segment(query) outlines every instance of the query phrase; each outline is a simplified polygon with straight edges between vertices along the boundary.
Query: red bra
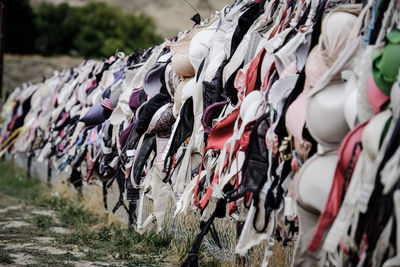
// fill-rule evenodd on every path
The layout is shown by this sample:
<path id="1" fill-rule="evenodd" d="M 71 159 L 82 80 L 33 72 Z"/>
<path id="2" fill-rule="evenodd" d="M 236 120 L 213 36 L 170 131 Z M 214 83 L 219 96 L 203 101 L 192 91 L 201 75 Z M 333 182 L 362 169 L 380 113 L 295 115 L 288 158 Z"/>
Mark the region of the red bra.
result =
<path id="1" fill-rule="evenodd" d="M 320 215 L 316 231 L 308 249 L 313 252 L 317 251 L 323 237 L 326 228 L 333 223 L 339 211 L 345 191 L 346 192 L 353 172 L 362 148 L 358 145 L 361 140 L 363 131 L 368 122 L 367 121 L 358 125 L 346 135 L 341 145 L 339 152 L 339 157 L 335 173 L 333 182 L 324 211 Z"/>
<path id="2" fill-rule="evenodd" d="M 235 122 L 239 116 L 240 106 L 236 109 L 224 119 L 216 123 L 209 134 L 207 141 L 207 145 L 203 153 L 200 167 L 200 171 L 202 169 L 204 157 L 206 153 L 209 149 L 213 149 L 222 150 L 228 139 L 233 135 Z M 254 90 L 259 90 L 261 83 L 259 76 L 261 65 L 260 63 L 263 59 L 267 51 L 263 48 L 251 62 L 246 72 L 245 77 L 246 92 L 245 95 L 247 95 Z M 202 210 L 206 205 L 212 193 L 214 183 L 218 181 L 219 173 L 215 173 L 211 184 L 207 189 L 206 193 L 199 202 L 198 197 L 198 191 L 201 173 L 199 170 L 199 173 L 194 190 L 194 205 Z M 230 146 L 227 147 L 227 152 L 234 154 L 240 150 L 245 151 L 249 142 L 249 137 L 254 123 L 249 123 L 246 127 L 244 132 L 239 140 L 234 144 L 234 151 L 230 151 Z M 222 171 L 229 164 L 228 158 L 224 163 Z M 239 125 L 240 128 L 241 121 Z"/>

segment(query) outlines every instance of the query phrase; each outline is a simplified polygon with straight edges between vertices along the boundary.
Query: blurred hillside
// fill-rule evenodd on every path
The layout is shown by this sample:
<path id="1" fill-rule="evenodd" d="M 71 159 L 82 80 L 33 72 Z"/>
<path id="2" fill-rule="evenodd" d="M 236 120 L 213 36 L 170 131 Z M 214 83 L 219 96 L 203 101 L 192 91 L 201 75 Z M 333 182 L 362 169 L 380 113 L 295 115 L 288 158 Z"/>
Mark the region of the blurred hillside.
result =
<path id="1" fill-rule="evenodd" d="M 162 37 L 170 37 L 183 30 L 192 27 L 193 23 L 190 19 L 196 12 L 183 0 L 30 0 L 31 5 L 35 7 L 44 2 L 56 4 L 67 3 L 72 6 L 81 6 L 91 2 L 103 2 L 109 5 L 117 7 L 128 13 L 138 14 L 142 13 L 150 16 L 156 21 L 157 31 Z M 203 18 L 207 18 L 214 12 L 231 3 L 235 0 L 185 0 L 188 2 L 200 13 Z"/>
<path id="2" fill-rule="evenodd" d="M 81 56 L 90 58 L 97 57 L 107 57 L 113 54 L 118 50 L 130 54 L 133 50 L 151 47 L 162 42 L 163 38 L 156 32 L 156 25 L 152 18 L 144 14 L 135 14 L 127 13 L 117 7 L 108 5 L 104 2 L 89 2 L 81 6 L 70 6 L 67 2 L 55 5 L 51 3 L 42 3 L 33 9 L 30 5 L 29 0 L 3 0 L 5 7 L 5 25 L 4 29 L 5 43 L 5 52 L 15 54 L 38 54 L 46 56 L 63 55 Z"/>
<path id="3" fill-rule="evenodd" d="M 56 70 L 60 71 L 66 69 L 77 66 L 81 63 L 83 59 L 66 56 L 45 57 L 37 55 L 6 55 L 4 57 L 3 89 L 4 96 L 9 93 L 17 87 L 21 86 L 25 82 L 29 82 L 33 83 L 42 81 L 43 77 L 48 78 L 52 76 Z"/>
<path id="4" fill-rule="evenodd" d="M 128 53 L 137 47 L 146 48 L 162 42 L 162 38 L 172 37 L 180 31 L 191 28 L 195 23 L 189 19 L 196 14 L 192 7 L 183 0 L 5 0 L 6 8 L 6 23 L 5 46 L 6 54 L 4 58 L 3 81 L 3 97 L 24 82 L 37 82 L 52 75 L 55 70 L 66 69 L 78 65 L 83 57 L 96 58 L 113 54 L 118 49 Z M 207 18 L 216 11 L 233 2 L 235 0 L 186 0 L 200 13 L 203 18 Z M 93 2 L 102 3 L 107 5 L 93 5 Z M 53 4 L 54 6 L 44 5 L 42 4 Z"/>

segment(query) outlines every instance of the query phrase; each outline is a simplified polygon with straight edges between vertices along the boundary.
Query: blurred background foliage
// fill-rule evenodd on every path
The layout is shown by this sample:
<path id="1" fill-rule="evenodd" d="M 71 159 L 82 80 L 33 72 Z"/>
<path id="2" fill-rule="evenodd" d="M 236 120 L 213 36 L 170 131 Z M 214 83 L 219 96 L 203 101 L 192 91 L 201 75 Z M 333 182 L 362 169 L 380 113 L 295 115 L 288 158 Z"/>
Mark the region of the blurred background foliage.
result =
<path id="1" fill-rule="evenodd" d="M 150 16 L 127 14 L 117 8 L 109 6 L 104 3 L 93 2 L 81 7 L 72 7 L 65 3 L 56 6 L 48 3 L 43 3 L 33 10 L 29 4 L 29 0 L 6 0 L 2 2 L 6 5 L 5 18 L 5 52 L 17 54 L 40 54 L 45 56 L 62 55 L 67 55 L 89 57 L 106 57 L 112 55 L 118 50 L 128 54 L 138 48 L 146 48 L 161 43 L 162 39 L 156 32 L 156 25 Z"/>

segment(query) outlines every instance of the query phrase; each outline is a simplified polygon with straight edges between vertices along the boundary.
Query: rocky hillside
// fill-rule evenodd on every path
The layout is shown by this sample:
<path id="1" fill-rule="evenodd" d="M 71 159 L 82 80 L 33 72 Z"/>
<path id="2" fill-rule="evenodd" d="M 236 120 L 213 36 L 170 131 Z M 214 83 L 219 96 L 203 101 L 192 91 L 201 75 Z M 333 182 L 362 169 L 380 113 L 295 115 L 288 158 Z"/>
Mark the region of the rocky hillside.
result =
<path id="1" fill-rule="evenodd" d="M 43 2 L 48 2 L 58 4 L 65 2 L 74 6 L 80 6 L 92 1 L 104 2 L 110 5 L 116 6 L 129 13 L 142 13 L 153 17 L 158 28 L 157 31 L 164 37 L 169 37 L 174 35 L 180 31 L 191 27 L 194 23 L 189 19 L 196 13 L 195 8 L 200 13 L 203 18 L 207 18 L 215 11 L 227 5 L 231 4 L 234 0 L 30 0 L 32 6 L 34 7 Z"/>

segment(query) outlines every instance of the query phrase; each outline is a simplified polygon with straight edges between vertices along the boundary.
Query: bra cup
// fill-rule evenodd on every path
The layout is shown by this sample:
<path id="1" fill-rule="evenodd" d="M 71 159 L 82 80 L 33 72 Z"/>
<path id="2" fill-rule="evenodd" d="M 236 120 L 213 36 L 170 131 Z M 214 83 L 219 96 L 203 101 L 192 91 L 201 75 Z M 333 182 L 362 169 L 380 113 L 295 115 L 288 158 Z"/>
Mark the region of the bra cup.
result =
<path id="1" fill-rule="evenodd" d="M 57 99 L 57 103 L 58 105 L 62 105 L 65 104 L 65 100 L 66 101 L 70 98 L 76 83 L 76 82 L 68 86 L 63 88 L 58 95 Z"/>
<path id="2" fill-rule="evenodd" d="M 150 134 L 154 133 L 154 130 L 156 126 L 157 122 L 160 118 L 162 113 L 166 112 L 167 109 L 169 105 L 170 104 L 166 104 L 158 109 L 154 114 L 149 124 L 148 128 L 146 132 L 148 134 Z"/>
<path id="3" fill-rule="evenodd" d="M 104 71 L 101 79 L 99 83 L 99 87 L 103 90 L 109 87 L 113 84 L 114 80 L 113 72 L 111 70 L 107 70 L 105 71 Z"/>
<path id="4" fill-rule="evenodd" d="M 225 67 L 223 71 L 222 82 L 223 80 L 223 87 L 225 87 L 225 85 L 230 77 L 231 77 L 244 61 L 244 56 L 248 43 L 249 35 L 245 35 L 242 41 L 239 45 L 237 49 L 231 58 L 229 62 Z"/>
<path id="5" fill-rule="evenodd" d="M 352 91 L 347 99 L 346 99 L 344 108 L 344 112 L 347 124 L 350 127 L 348 128 L 352 128 L 355 126 L 357 115 L 357 90 L 353 90 L 355 91 Z"/>
<path id="6" fill-rule="evenodd" d="M 79 115 L 81 108 L 82 107 L 78 104 L 76 105 L 75 105 L 71 108 L 70 113 L 71 118 L 76 117 L 74 116 Z"/>
<path id="7" fill-rule="evenodd" d="M 268 99 L 271 103 L 273 107 L 277 110 L 278 114 L 279 117 L 284 115 L 285 114 L 281 114 L 283 109 L 284 102 L 295 86 L 296 82 L 297 82 L 298 76 L 297 74 L 294 74 L 281 79 L 276 81 L 271 87 L 269 91 Z"/>
<path id="8" fill-rule="evenodd" d="M 147 130 L 147 133 L 153 134 L 157 134 L 161 137 L 165 138 L 170 136 L 170 132 L 173 124 L 175 121 L 175 119 L 172 114 L 172 103 L 167 103 L 156 111 L 151 120 L 149 126 Z M 162 150 L 157 150 L 160 151 L 164 151 Z"/>
<path id="9" fill-rule="evenodd" d="M 207 55 L 206 56 L 206 62 L 208 62 L 203 71 L 204 73 L 204 81 L 208 82 L 213 80 L 217 74 L 217 72 L 225 58 L 224 47 L 226 40 L 225 32 L 221 29 L 221 25 L 217 32 L 215 32 L 211 41 L 209 50 Z"/>
<path id="10" fill-rule="evenodd" d="M 46 135 L 49 134 L 49 122 L 51 118 L 51 114 L 52 113 L 48 112 L 44 115 L 43 114 L 42 120 L 40 122 L 39 126 L 38 126 L 42 131 L 46 133 Z M 74 116 L 77 114 L 73 114 L 71 110 L 71 115 L 75 115 Z M 79 113 L 80 111 L 80 106 L 78 112 Z"/>
<path id="11" fill-rule="evenodd" d="M 278 71 L 281 74 L 293 61 L 297 62 L 296 55 L 295 53 L 298 48 L 301 44 L 305 42 L 305 37 L 303 37 L 307 34 L 299 31 L 293 38 L 289 40 L 287 44 L 274 54 L 276 67 Z"/>
<path id="12" fill-rule="evenodd" d="M 274 59 L 275 59 L 274 55 L 269 53 L 266 53 L 260 64 L 261 64 L 261 68 L 260 75 L 262 82 L 264 82 L 264 79 L 267 75 L 270 69 L 272 64 L 274 63 Z"/>
<path id="13" fill-rule="evenodd" d="M 186 83 L 182 89 L 182 96 L 181 94 L 182 103 L 183 103 L 190 97 L 195 95 L 195 89 L 197 88 L 196 86 L 196 82 L 194 78 L 192 78 Z"/>
<path id="14" fill-rule="evenodd" d="M 174 72 L 178 75 L 184 77 L 195 77 L 195 70 L 190 60 L 189 52 L 189 48 L 192 40 L 195 35 L 205 27 L 203 26 L 198 26 L 192 29 L 188 34 L 181 39 L 171 44 L 171 55 L 172 55 L 171 59 L 172 63 L 171 65 Z"/>
<path id="15" fill-rule="evenodd" d="M 225 32 L 225 36 L 226 40 L 224 44 L 223 50 L 224 54 L 229 56 L 231 53 L 232 40 L 234 35 L 234 33 L 238 25 L 238 19 L 236 19 L 240 17 L 246 12 L 242 10 L 238 10 L 236 16 L 238 17 L 234 18 L 234 16 L 226 18 L 225 23 L 220 24 Z"/>
<path id="16" fill-rule="evenodd" d="M 309 98 L 306 113 L 306 123 L 311 134 L 316 141 L 323 146 L 328 146 L 337 145 L 339 149 L 339 145 L 350 129 L 347 124 L 344 112 L 344 107 L 347 97 L 345 93 L 345 87 L 343 82 L 336 82 L 329 85 L 321 91 Z"/>
<path id="17" fill-rule="evenodd" d="M 332 185 L 338 159 L 338 151 L 333 151 L 321 156 L 317 154 L 305 162 L 301 169 L 297 180 L 296 189 L 297 202 L 305 209 L 315 213 L 320 213 L 324 210 L 329 193 Z"/>
<path id="18" fill-rule="evenodd" d="M 31 102 L 31 110 L 39 110 L 41 107 L 41 101 L 42 103 L 41 95 L 45 94 L 46 92 L 46 87 L 44 86 L 38 90 L 32 95 Z"/>
<path id="19" fill-rule="evenodd" d="M 207 55 L 209 51 L 210 44 L 216 32 L 219 20 L 215 20 L 210 26 L 196 34 L 191 41 L 189 47 L 189 59 L 192 65 L 196 71 L 197 72 L 201 63 L 203 60 Z"/>
<path id="20" fill-rule="evenodd" d="M 64 105 L 60 105 L 52 111 L 51 115 L 52 119 L 51 118 L 51 123 L 54 124 L 56 123 L 61 113 L 64 109 Z"/>
<path id="21" fill-rule="evenodd" d="M 65 107 L 65 109 L 68 113 L 71 109 L 77 102 L 76 98 L 73 97 L 71 98 L 66 102 Z"/>
<path id="22" fill-rule="evenodd" d="M 101 101 L 101 93 L 103 93 L 99 90 L 95 90 L 91 92 L 87 97 L 87 105 L 91 106 Z"/>
<path id="23" fill-rule="evenodd" d="M 125 84 L 127 84 L 130 88 L 132 85 L 132 81 L 134 80 L 135 76 L 136 75 L 138 70 L 136 69 L 125 69 Z"/>
<path id="24" fill-rule="evenodd" d="M 165 72 L 163 77 L 162 78 L 164 79 L 166 88 L 171 98 L 174 99 L 175 91 L 176 90 L 175 81 L 180 78 L 173 72 L 172 67 L 170 62 L 165 68 Z"/>
<path id="25" fill-rule="evenodd" d="M 207 67 L 204 71 L 205 71 L 205 76 L 204 80 L 207 81 L 211 81 L 215 75 L 219 67 L 223 61 L 225 56 L 225 54 L 221 50 L 216 53 L 212 55 L 211 56 L 211 52 L 209 56 L 208 55 L 209 63 Z M 222 49 L 222 47 L 219 48 Z"/>
<path id="26" fill-rule="evenodd" d="M 191 79 L 187 79 L 183 80 L 177 85 L 174 96 L 174 108 L 173 106 L 174 116 L 177 118 L 179 114 L 182 104 L 183 103 L 182 100 L 183 89 L 185 86 L 190 80 Z"/>
<path id="27" fill-rule="evenodd" d="M 251 92 L 245 97 L 245 98 L 242 103 L 240 110 L 240 116 L 242 119 L 243 120 L 246 115 L 246 113 L 250 113 L 256 111 L 253 109 L 257 109 L 263 99 L 262 93 L 260 91 L 256 90 Z"/>
<path id="28" fill-rule="evenodd" d="M 264 47 L 264 43 L 265 43 L 268 41 L 264 39 L 261 33 L 257 31 L 250 33 L 250 37 L 249 46 L 248 45 L 246 52 L 245 50 L 244 63 L 245 65 L 249 63 L 254 58 L 257 56 L 257 52 L 262 51 L 260 50 Z"/>
<path id="29" fill-rule="evenodd" d="M 172 56 L 172 67 L 175 73 L 180 76 L 185 77 L 192 77 L 195 75 L 195 71 L 193 67 L 190 63 L 188 54 L 184 52 L 184 48 L 179 48 L 177 53 L 176 54 Z"/>
<path id="30" fill-rule="evenodd" d="M 239 94 L 243 95 L 244 94 L 246 89 L 245 80 L 245 75 L 246 71 L 249 66 L 250 65 L 246 65 L 238 71 L 236 77 L 235 76 L 234 86 L 238 91 Z M 244 96 L 240 96 L 242 97 Z"/>
<path id="31" fill-rule="evenodd" d="M 161 59 L 161 55 L 166 45 L 165 42 L 153 48 L 151 54 L 146 60 L 144 64 L 139 68 L 134 69 L 135 73 L 130 83 L 126 82 L 127 87 L 131 89 L 134 88 L 140 88 L 144 87 L 144 84 L 146 75 L 150 70 L 150 69 L 158 62 L 156 61 Z M 163 55 L 167 57 L 167 54 Z M 172 52 L 172 48 L 171 46 L 171 50 Z"/>
<path id="32" fill-rule="evenodd" d="M 373 161 L 376 157 L 379 152 L 381 136 L 387 121 L 391 117 L 391 112 L 388 110 L 380 113 L 373 118 L 367 125 L 363 133 L 362 138 L 363 151 L 368 154 L 368 157 Z"/>
<path id="33" fill-rule="evenodd" d="M 80 119 L 84 118 L 88 112 L 90 108 L 91 107 L 83 107 L 80 112 Z"/>
<path id="34" fill-rule="evenodd" d="M 162 73 L 165 73 L 165 70 L 167 63 L 159 63 L 157 62 L 147 73 L 145 77 L 144 84 L 144 90 L 149 97 L 150 98 L 154 96 L 160 92 L 162 85 L 161 79 Z"/>
<path id="35" fill-rule="evenodd" d="M 223 85 L 225 88 L 225 84 L 228 80 L 231 75 L 237 70 L 244 60 L 245 54 L 249 45 L 250 38 L 252 33 L 257 30 L 261 28 L 265 23 L 265 19 L 263 16 L 259 16 L 253 23 L 247 32 L 244 36 L 242 40 L 237 47 L 235 52 L 232 56 L 230 61 L 225 67 L 223 73 Z M 257 51 L 258 55 L 259 51 Z"/>

